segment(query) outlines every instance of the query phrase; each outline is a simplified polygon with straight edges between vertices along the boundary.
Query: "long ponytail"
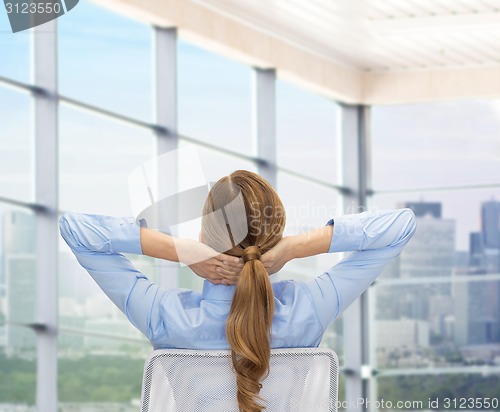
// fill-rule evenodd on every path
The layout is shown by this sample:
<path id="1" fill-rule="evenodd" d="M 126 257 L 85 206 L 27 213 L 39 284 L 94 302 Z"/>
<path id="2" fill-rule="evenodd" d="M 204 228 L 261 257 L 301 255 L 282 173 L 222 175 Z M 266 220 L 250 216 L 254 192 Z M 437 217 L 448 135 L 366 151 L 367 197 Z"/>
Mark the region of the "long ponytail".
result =
<path id="1" fill-rule="evenodd" d="M 236 373 L 237 385 L 237 400 L 241 412 L 260 412 L 265 408 L 256 401 L 263 399 L 258 395 L 262 386 L 260 382 L 269 373 L 270 351 L 270 334 L 274 309 L 274 296 L 271 283 L 267 272 L 260 260 L 261 255 L 258 246 L 248 246 L 243 252 L 242 256 L 244 264 L 235 292 L 226 326 L 226 334 L 231 350 L 233 367 Z"/>
<path id="2" fill-rule="evenodd" d="M 282 202 L 273 187 L 264 179 L 255 173 L 244 170 L 236 170 L 228 176 L 223 177 L 211 188 L 203 209 L 201 237 L 205 243 L 220 253 L 241 257 L 245 263 L 239 277 L 226 325 L 226 336 L 231 349 L 233 367 L 236 373 L 237 387 L 237 398 L 240 412 L 261 412 L 265 407 L 258 401 L 265 401 L 259 395 L 262 386 L 261 381 L 269 373 L 271 332 L 272 320 L 274 312 L 274 294 L 268 274 L 260 258 L 266 252 L 276 245 L 281 240 L 286 220 L 286 215 Z M 232 206 L 235 199 L 239 199 L 241 194 L 245 208 L 243 215 L 237 207 L 235 211 Z M 230 245 L 226 242 L 229 237 Z"/>

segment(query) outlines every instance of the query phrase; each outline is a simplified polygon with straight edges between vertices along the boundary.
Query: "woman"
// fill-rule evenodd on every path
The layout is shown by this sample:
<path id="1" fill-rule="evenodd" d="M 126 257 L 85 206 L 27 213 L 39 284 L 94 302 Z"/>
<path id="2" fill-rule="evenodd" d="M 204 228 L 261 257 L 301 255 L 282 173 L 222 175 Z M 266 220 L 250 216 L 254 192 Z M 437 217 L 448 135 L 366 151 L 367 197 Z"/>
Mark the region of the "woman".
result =
<path id="1" fill-rule="evenodd" d="M 237 399 L 242 412 L 262 411 L 259 401 L 260 382 L 268 371 L 271 347 L 317 347 L 328 325 L 344 311 L 375 279 L 389 262 L 399 255 L 414 233 L 416 226 L 414 213 L 408 208 L 342 216 L 329 220 L 325 226 L 300 235 L 282 237 L 286 219 L 283 206 L 273 187 L 257 174 L 243 170 L 238 170 L 218 181 L 210 191 L 204 206 L 200 236 L 200 242 L 178 239 L 148 228 L 144 220 L 87 214 L 67 213 L 60 217 L 60 232 L 81 264 L 109 297 L 138 329 L 146 335 L 155 348 L 230 349 L 237 378 Z M 168 260 L 188 262 L 195 273 L 205 279 L 202 293 L 184 289 L 162 289 L 151 282 L 120 253 L 137 253 Z M 278 271 L 290 260 L 319 254 L 350 251 L 345 258 L 326 272 L 307 282 L 288 280 L 271 283 L 268 275 Z M 232 218 L 227 212 L 237 198 L 243 199 L 245 219 Z"/>

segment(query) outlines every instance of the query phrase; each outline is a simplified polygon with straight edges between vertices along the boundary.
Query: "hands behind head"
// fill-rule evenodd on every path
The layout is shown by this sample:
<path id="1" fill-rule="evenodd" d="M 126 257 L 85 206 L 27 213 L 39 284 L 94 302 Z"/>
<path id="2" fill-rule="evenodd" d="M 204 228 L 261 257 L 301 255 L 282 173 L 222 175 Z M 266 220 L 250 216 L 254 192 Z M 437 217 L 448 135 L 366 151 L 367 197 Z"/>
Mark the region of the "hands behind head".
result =
<path id="1" fill-rule="evenodd" d="M 202 261 L 188 265 L 195 274 L 209 281 L 214 284 L 235 285 L 239 278 L 239 276 L 244 264 L 241 258 L 236 257 L 224 254 L 220 254 Z M 287 262 L 293 258 L 293 236 L 282 238 L 278 244 L 262 255 L 261 260 L 269 275 L 273 274 L 279 271 Z M 205 245 L 202 247 L 206 248 L 209 247 Z"/>
<path id="2" fill-rule="evenodd" d="M 243 262 L 241 258 L 236 257 L 224 254 L 220 254 L 203 261 L 189 265 L 189 266 L 194 273 L 199 276 L 206 279 L 214 284 L 234 285 L 238 282 L 239 275 L 243 266 Z"/>

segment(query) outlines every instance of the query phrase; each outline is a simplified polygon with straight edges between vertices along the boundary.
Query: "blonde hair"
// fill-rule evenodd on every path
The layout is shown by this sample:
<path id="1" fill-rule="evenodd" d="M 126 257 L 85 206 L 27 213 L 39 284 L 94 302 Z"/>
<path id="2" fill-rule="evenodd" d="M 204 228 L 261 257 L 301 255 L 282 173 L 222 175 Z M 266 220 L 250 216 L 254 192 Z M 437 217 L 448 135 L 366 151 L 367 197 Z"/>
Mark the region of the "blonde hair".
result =
<path id="1" fill-rule="evenodd" d="M 231 350 L 233 366 L 236 374 L 238 406 L 241 412 L 261 412 L 264 408 L 257 400 L 264 400 L 258 395 L 262 386 L 261 381 L 269 373 L 271 328 L 274 311 L 274 294 L 268 274 L 261 260 L 261 255 L 277 244 L 282 238 L 286 220 L 283 204 L 272 186 L 264 179 L 255 173 L 244 170 L 237 170 L 228 176 L 221 178 L 211 189 L 204 206 L 201 233 L 203 241 L 216 250 L 230 255 L 242 257 L 244 264 L 236 288 L 226 326 L 226 334 Z M 240 195 L 245 208 L 245 219 L 233 219 L 230 226 L 226 218 L 222 221 L 216 218 L 217 212 L 232 202 Z M 240 233 L 247 234 L 239 243 L 235 244 Z M 227 243 L 228 231 L 231 241 L 230 248 Z"/>

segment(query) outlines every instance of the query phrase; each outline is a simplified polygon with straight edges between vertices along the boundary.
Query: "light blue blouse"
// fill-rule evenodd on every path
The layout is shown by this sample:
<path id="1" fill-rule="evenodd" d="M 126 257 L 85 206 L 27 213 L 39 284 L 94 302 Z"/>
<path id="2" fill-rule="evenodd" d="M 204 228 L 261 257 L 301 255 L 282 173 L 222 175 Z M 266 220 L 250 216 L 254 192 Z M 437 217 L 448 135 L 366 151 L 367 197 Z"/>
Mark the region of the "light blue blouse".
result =
<path id="1" fill-rule="evenodd" d="M 140 242 L 140 226 L 144 221 L 138 222 L 134 217 L 118 217 L 68 212 L 62 215 L 59 220 L 60 233 L 79 261 L 106 294 L 138 329 L 150 340 L 154 348 L 229 349 L 225 334 L 225 325 L 236 286 L 214 285 L 205 279 L 202 292 L 181 288 L 163 289 L 149 280 L 122 253 L 143 254 Z M 380 274 L 389 262 L 399 255 L 416 230 L 416 218 L 411 208 L 396 209 L 339 216 L 326 223 L 335 225 L 328 253 L 339 252 L 349 252 L 341 261 L 322 274 L 307 282 L 288 280 L 273 283 L 275 310 L 272 328 L 271 347 L 318 347 L 327 326 L 337 318 Z"/>

